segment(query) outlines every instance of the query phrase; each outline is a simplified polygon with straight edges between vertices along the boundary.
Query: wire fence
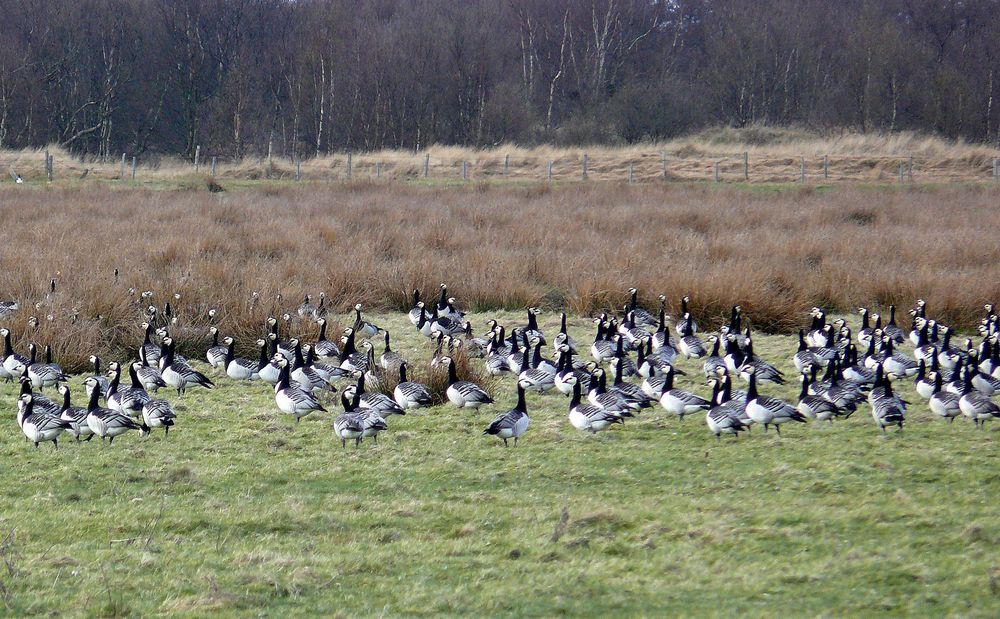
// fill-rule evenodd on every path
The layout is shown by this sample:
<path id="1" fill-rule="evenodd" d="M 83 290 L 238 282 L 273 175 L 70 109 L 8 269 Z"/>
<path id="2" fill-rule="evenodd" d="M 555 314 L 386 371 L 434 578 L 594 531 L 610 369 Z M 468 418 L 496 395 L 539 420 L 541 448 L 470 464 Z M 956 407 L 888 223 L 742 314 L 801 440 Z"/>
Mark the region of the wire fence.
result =
<path id="1" fill-rule="evenodd" d="M 54 182 L 91 179 L 142 183 L 202 175 L 217 179 L 307 181 L 426 181 L 430 182 L 527 181 L 656 183 L 673 181 L 723 183 L 938 183 L 999 181 L 1000 177 L 1000 156 L 966 155 L 952 157 L 903 155 L 803 155 L 740 153 L 691 155 L 681 152 L 627 150 L 620 152 L 605 150 L 597 154 L 555 151 L 521 156 L 446 148 L 443 153 L 391 151 L 363 153 L 341 153 L 306 159 L 269 157 L 234 159 L 216 155 L 204 156 L 199 146 L 192 161 L 151 157 L 147 160 L 125 153 L 113 161 L 52 155 L 47 151 L 36 154 L 0 153 L 0 165 L 7 164 L 12 182 Z"/>

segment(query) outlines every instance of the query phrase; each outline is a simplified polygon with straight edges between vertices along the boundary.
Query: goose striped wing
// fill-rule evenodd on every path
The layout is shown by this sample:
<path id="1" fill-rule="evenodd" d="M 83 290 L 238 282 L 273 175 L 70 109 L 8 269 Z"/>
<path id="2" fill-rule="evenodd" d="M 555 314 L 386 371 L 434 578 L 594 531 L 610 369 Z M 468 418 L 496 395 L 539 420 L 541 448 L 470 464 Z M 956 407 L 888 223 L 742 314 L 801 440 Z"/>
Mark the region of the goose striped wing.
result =
<path id="1" fill-rule="evenodd" d="M 34 413 L 24 418 L 23 424 L 30 424 L 34 426 L 38 432 L 45 432 L 53 430 L 62 429 L 71 430 L 72 426 L 70 422 L 60 417 L 39 413 Z"/>
<path id="2" fill-rule="evenodd" d="M 801 415 L 797 410 L 787 403 L 777 398 L 766 396 L 758 396 L 755 401 L 755 404 L 765 409 L 775 416 L 790 417 L 797 416 L 801 417 Z"/>
<path id="3" fill-rule="evenodd" d="M 387 396 L 381 393 L 363 393 L 359 404 L 361 408 L 366 408 L 370 410 L 382 413 L 402 413 L 403 411 L 396 402 Z"/>
<path id="4" fill-rule="evenodd" d="M 40 381 L 66 381 L 70 379 L 61 369 L 58 365 L 52 364 L 43 364 L 36 363 L 28 367 L 29 376 L 33 376 Z"/>
<path id="5" fill-rule="evenodd" d="M 414 401 L 423 404 L 430 404 L 432 400 L 431 394 L 425 386 L 421 384 L 413 382 L 405 382 L 397 385 L 397 387 L 407 400 Z"/>
<path id="6" fill-rule="evenodd" d="M 711 404 L 709 401 L 702 397 L 690 392 L 678 389 L 672 389 L 664 393 L 680 401 L 686 406 L 702 406 L 707 407 Z"/>
<path id="7" fill-rule="evenodd" d="M 497 416 L 484 432 L 486 434 L 495 435 L 504 430 L 514 431 L 519 423 L 526 415 L 525 413 L 516 409 L 511 409 L 505 413 Z"/>
<path id="8" fill-rule="evenodd" d="M 623 416 L 621 413 L 604 408 L 587 404 L 582 404 L 574 409 L 577 413 L 581 414 L 592 422 L 604 421 L 612 423 L 624 423 Z"/>
<path id="9" fill-rule="evenodd" d="M 493 403 L 494 400 L 489 396 L 487 392 L 477 385 L 468 381 L 459 381 L 451 385 L 467 400 L 487 404 Z"/>
<path id="10" fill-rule="evenodd" d="M 301 389 L 290 387 L 292 388 L 281 389 L 278 393 L 289 400 L 297 410 L 311 410 L 326 411 L 316 398 L 312 394 Z"/>

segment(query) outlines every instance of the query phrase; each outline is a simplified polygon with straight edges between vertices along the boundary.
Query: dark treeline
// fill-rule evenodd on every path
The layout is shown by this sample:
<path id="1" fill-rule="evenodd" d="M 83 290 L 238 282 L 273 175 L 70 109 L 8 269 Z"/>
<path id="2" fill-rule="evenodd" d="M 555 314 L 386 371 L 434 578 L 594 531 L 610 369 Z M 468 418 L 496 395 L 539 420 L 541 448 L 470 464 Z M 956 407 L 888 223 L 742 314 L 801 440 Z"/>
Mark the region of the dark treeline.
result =
<path id="1" fill-rule="evenodd" d="M 502 142 L 537 143 L 627 142 L 670 137 L 709 125 L 796 124 L 822 130 L 837 128 L 887 131 L 913 129 L 979 141 L 996 142 L 1000 123 L 996 103 L 1000 66 L 1000 0 L 208 0 L 0 0 L 0 147 L 26 147 L 54 143 L 88 155 L 174 153 L 190 156 L 199 143 L 206 153 L 238 157 L 266 152 L 301 157 L 342 149 L 419 148 L 434 143 L 486 146 Z"/>

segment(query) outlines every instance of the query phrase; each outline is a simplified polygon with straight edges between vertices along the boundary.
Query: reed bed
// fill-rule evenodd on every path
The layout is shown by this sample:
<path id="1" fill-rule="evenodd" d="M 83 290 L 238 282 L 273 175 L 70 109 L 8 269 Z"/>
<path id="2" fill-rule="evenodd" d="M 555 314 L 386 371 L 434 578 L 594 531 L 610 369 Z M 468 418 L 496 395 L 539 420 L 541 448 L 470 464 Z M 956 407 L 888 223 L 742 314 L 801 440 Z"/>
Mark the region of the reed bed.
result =
<path id="1" fill-rule="evenodd" d="M 250 350 L 267 316 L 291 312 L 290 332 L 314 339 L 317 326 L 294 315 L 304 293 L 325 293 L 335 319 L 349 325 L 349 311 L 358 301 L 373 311 L 407 309 L 413 287 L 433 296 L 444 281 L 464 308 L 482 311 L 540 306 L 584 315 L 622 307 L 628 286 L 639 287 L 644 305 L 655 310 L 657 294 L 667 294 L 671 313 L 688 293 L 699 321 L 722 321 L 733 304 L 742 304 L 756 329 L 785 333 L 802 323 L 803 313 L 815 304 L 844 313 L 866 304 L 880 309 L 893 302 L 908 308 L 918 297 L 927 299 L 931 314 L 959 327 L 973 326 L 985 302 L 1000 300 L 1000 190 L 987 186 L 886 191 L 846 188 L 823 192 L 806 189 L 767 193 L 716 187 L 577 185 L 429 187 L 356 183 L 324 186 L 276 186 L 236 192 L 158 191 L 100 186 L 7 189 L 1 193 L 0 225 L 6 232 L 0 251 L 0 298 L 18 300 L 22 310 L 2 322 L 12 330 L 19 350 L 29 341 L 52 344 L 57 360 L 73 371 L 83 368 L 94 351 L 109 359 L 134 354 L 146 306 L 171 301 L 178 318 L 173 331 L 182 351 L 200 355 L 207 341 L 208 309 L 217 308 L 216 324 Z M 55 295 L 47 291 L 52 278 L 58 280 Z M 142 290 L 154 292 L 148 301 L 140 298 Z"/>

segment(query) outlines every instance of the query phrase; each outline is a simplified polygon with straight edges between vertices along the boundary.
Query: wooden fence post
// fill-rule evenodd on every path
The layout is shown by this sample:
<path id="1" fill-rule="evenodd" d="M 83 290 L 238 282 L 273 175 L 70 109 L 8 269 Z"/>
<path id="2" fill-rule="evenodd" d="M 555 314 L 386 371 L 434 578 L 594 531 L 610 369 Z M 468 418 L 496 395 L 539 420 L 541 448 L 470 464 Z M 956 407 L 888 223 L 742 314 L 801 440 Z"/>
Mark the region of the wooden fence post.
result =
<path id="1" fill-rule="evenodd" d="M 425 156 L 423 171 L 423 176 L 425 179 L 428 178 L 429 172 L 429 166 L 430 156 L 428 152 Z"/>
<path id="2" fill-rule="evenodd" d="M 823 165 L 824 173 L 824 179 L 828 179 L 829 177 L 829 159 L 828 155 L 824 155 L 824 161 Z"/>
<path id="3" fill-rule="evenodd" d="M 267 158 L 268 166 L 271 166 L 272 162 L 273 139 L 273 138 L 269 138 L 267 154 Z"/>
<path id="4" fill-rule="evenodd" d="M 376 162 L 376 178 L 379 179 L 381 178 L 382 163 L 379 161 L 380 162 Z"/>
<path id="5" fill-rule="evenodd" d="M 717 160 L 714 164 L 714 179 L 715 183 L 720 181 L 720 164 Z"/>
<path id="6" fill-rule="evenodd" d="M 903 163 L 899 164 L 898 173 L 898 182 L 903 183 L 904 179 L 904 169 L 905 167 Z"/>
<path id="7" fill-rule="evenodd" d="M 54 174 L 54 156 L 47 153 L 46 156 L 46 173 L 48 182 L 52 182 Z"/>
<path id="8" fill-rule="evenodd" d="M 353 157 L 351 150 L 347 154 L 347 177 L 349 180 L 352 179 Z"/>
<path id="9" fill-rule="evenodd" d="M 996 158 L 993 158 L 993 180 L 996 181 L 1000 178 L 1000 159 Z"/>
<path id="10" fill-rule="evenodd" d="M 666 151 L 662 151 L 662 162 L 661 160 L 662 176 L 663 180 L 667 180 L 667 155 Z"/>
<path id="11" fill-rule="evenodd" d="M 296 182 L 301 181 L 301 160 L 297 159 L 296 160 L 296 167 L 295 178 Z"/>
<path id="12" fill-rule="evenodd" d="M 467 181 L 468 179 L 468 165 L 466 161 L 462 161 L 462 177 L 463 181 Z"/>
<path id="13" fill-rule="evenodd" d="M 196 174 L 199 170 L 200 164 L 200 145 L 197 144 L 194 159 L 194 167 Z"/>
<path id="14" fill-rule="evenodd" d="M 503 169 L 503 176 L 507 176 L 508 174 L 509 162 L 509 154 L 505 154 L 504 158 Z"/>
<path id="15" fill-rule="evenodd" d="M 134 155 L 132 158 L 131 173 L 131 180 L 135 180 L 136 176 L 137 164 L 137 159 Z"/>
<path id="16" fill-rule="evenodd" d="M 552 180 L 552 171 L 554 162 L 551 161 L 548 163 L 547 180 Z"/>
<path id="17" fill-rule="evenodd" d="M 119 175 L 120 180 L 124 180 L 125 178 L 126 153 L 123 152 L 121 159 L 120 177 Z"/>
<path id="18" fill-rule="evenodd" d="M 744 150 L 743 157 L 743 171 L 744 181 L 748 181 L 749 179 L 748 156 L 748 152 Z"/>
<path id="19" fill-rule="evenodd" d="M 913 181 L 913 155 L 911 154 L 908 159 L 908 181 L 911 182 Z"/>
<path id="20" fill-rule="evenodd" d="M 806 179 L 806 173 L 805 158 L 801 156 L 800 161 L 800 182 L 804 183 Z"/>
<path id="21" fill-rule="evenodd" d="M 582 163 L 582 179 L 587 181 L 588 175 L 588 155 L 584 152 Z"/>
<path id="22" fill-rule="evenodd" d="M 628 182 L 630 184 L 634 182 L 634 165 L 633 163 L 629 163 L 629 167 Z"/>
<path id="23" fill-rule="evenodd" d="M 213 156 L 211 162 L 211 173 L 212 177 L 216 177 L 217 163 L 217 156 Z"/>

